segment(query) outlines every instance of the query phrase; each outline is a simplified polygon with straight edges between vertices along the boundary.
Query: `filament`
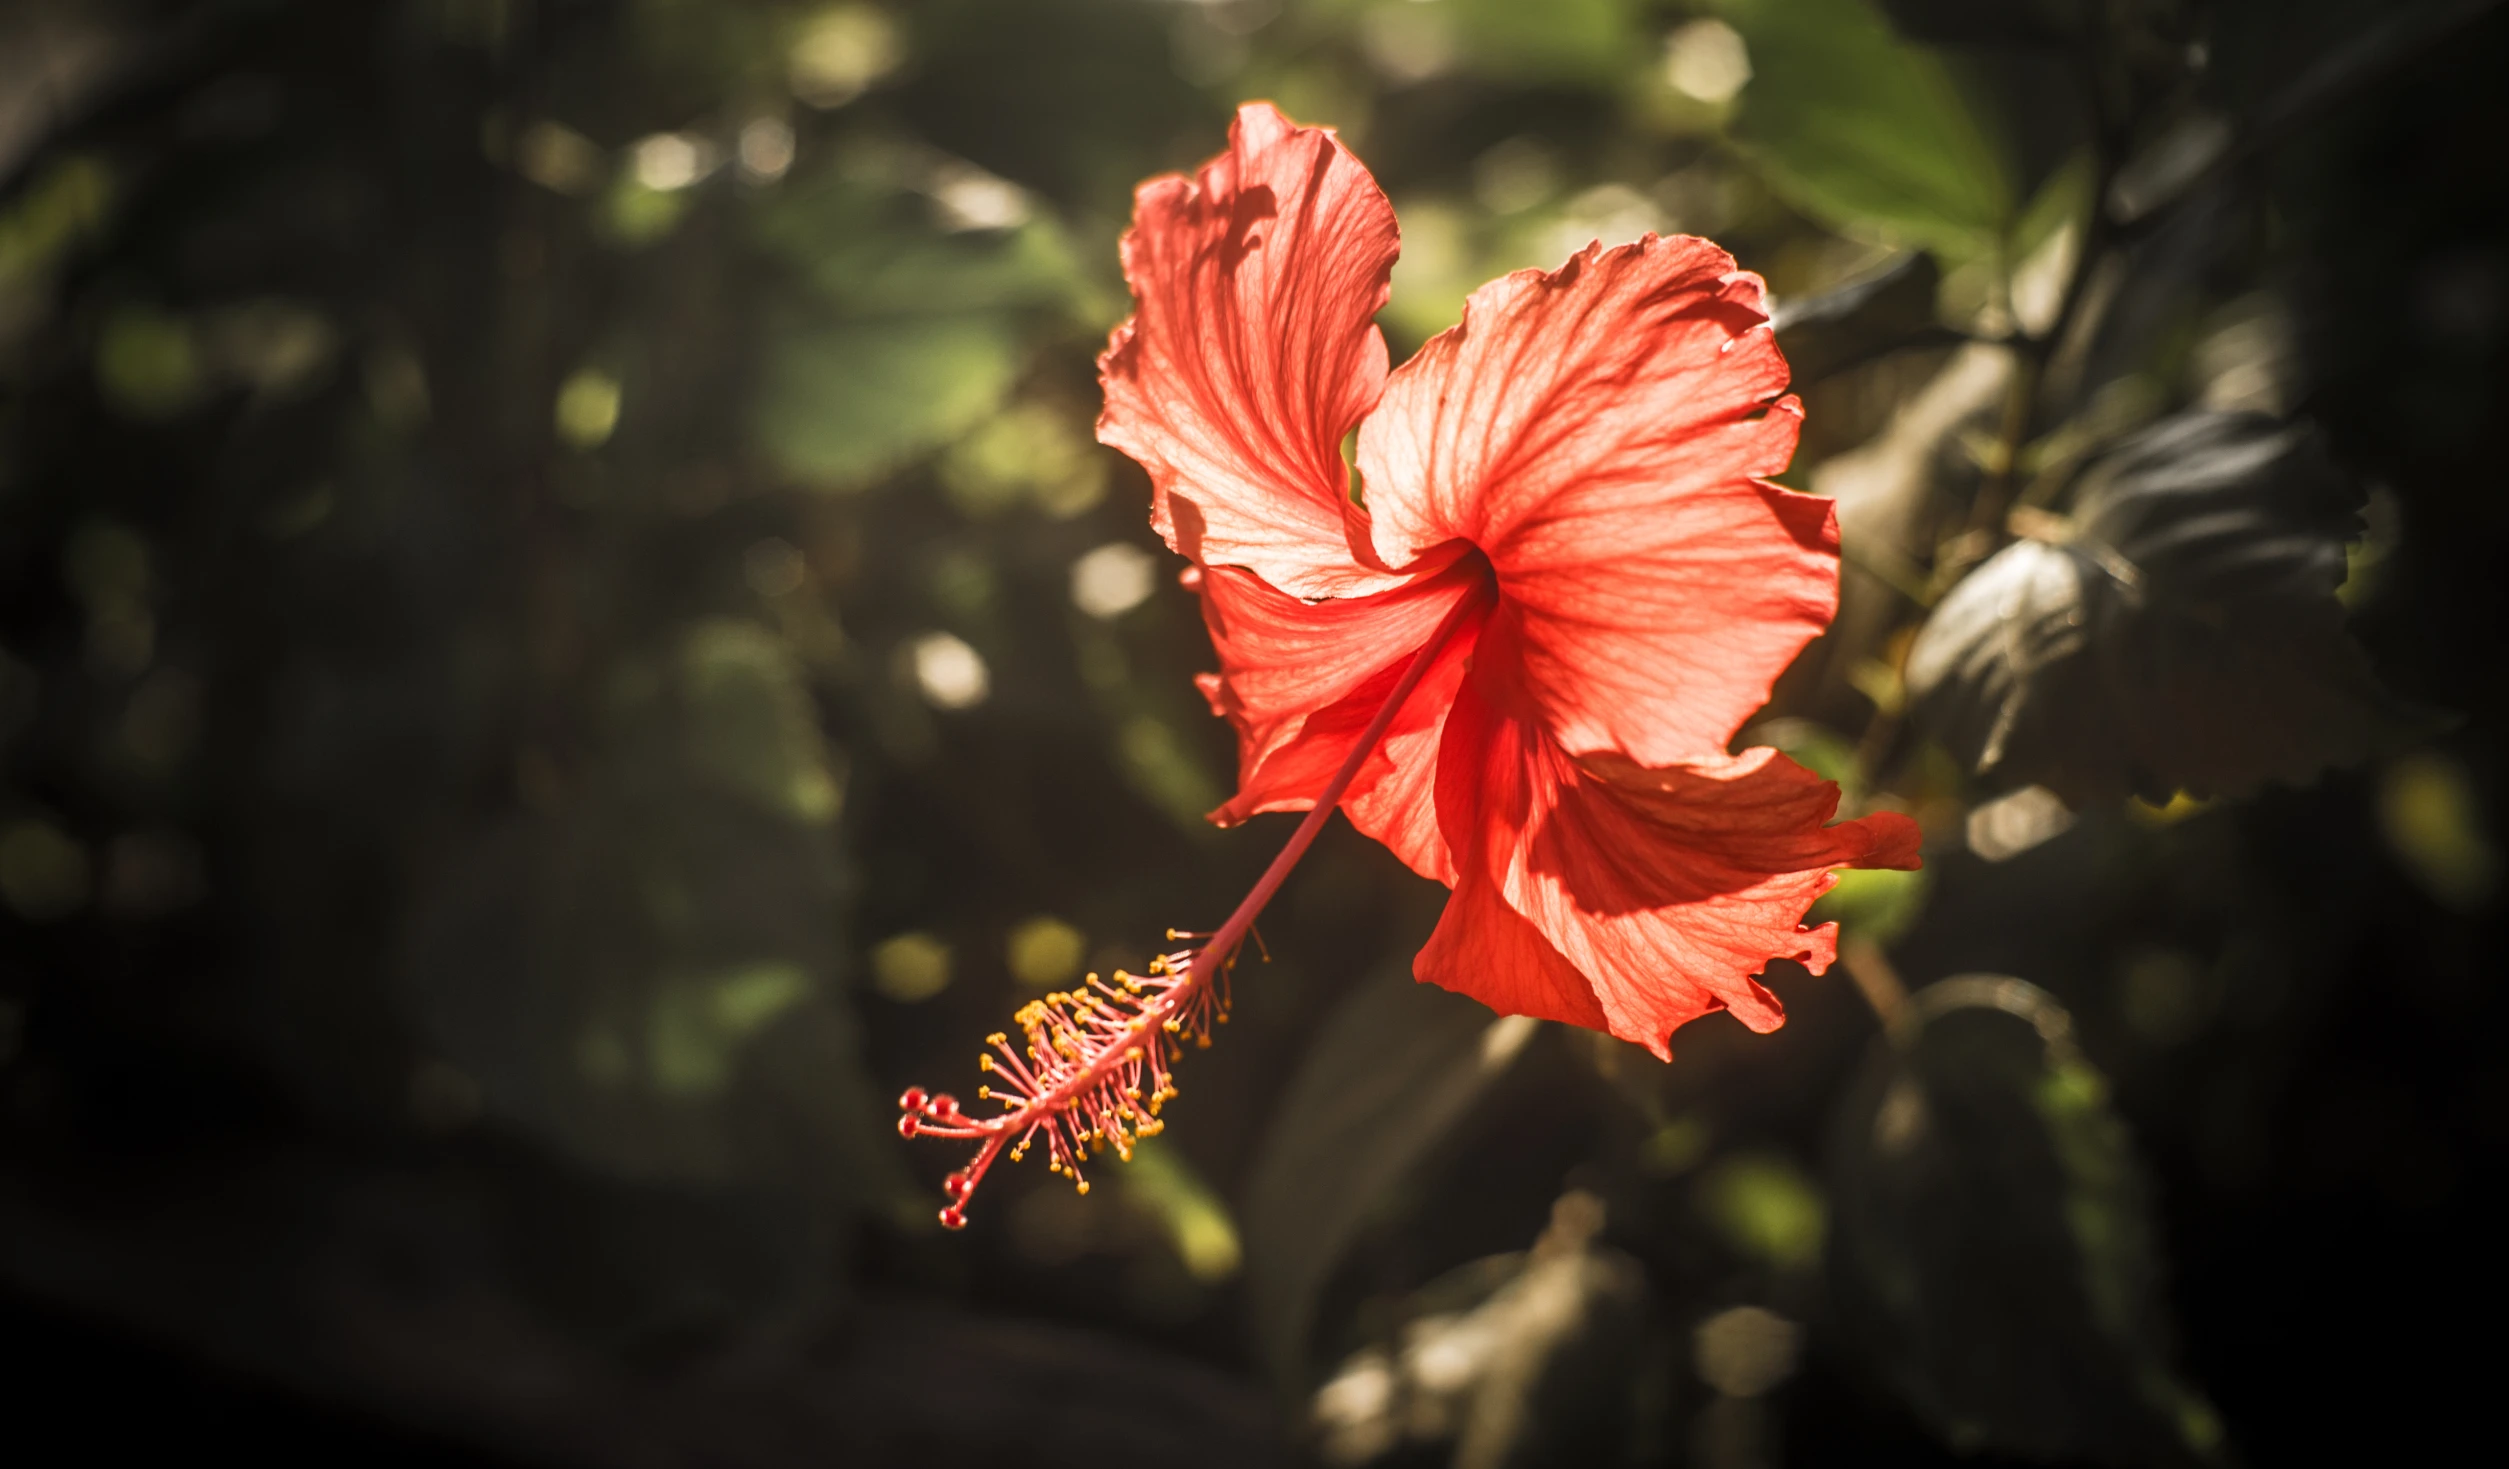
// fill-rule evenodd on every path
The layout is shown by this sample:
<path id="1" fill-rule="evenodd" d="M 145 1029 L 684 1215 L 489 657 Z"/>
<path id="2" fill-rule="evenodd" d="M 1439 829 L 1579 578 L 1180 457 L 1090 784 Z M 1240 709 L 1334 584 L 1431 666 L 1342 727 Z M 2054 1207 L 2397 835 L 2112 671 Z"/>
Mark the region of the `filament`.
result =
<path id="1" fill-rule="evenodd" d="M 1212 1028 L 1228 1019 L 1230 972 L 1255 920 L 1311 845 L 1361 767 L 1448 640 L 1480 610 L 1488 584 L 1478 583 L 1460 598 L 1413 660 L 1289 840 L 1223 925 L 1208 933 L 1168 930 L 1169 941 L 1182 945 L 1151 960 L 1144 974 L 1087 975 L 1079 987 L 1030 1002 L 1014 1015 L 1019 1034 L 994 1033 L 977 1063 L 989 1078 L 978 1097 L 999 1109 L 982 1117 L 965 1111 L 954 1096 L 911 1087 L 899 1098 L 901 1135 L 970 1140 L 979 1144 L 973 1159 L 944 1179 L 943 1226 L 964 1227 L 966 1201 L 1006 1149 L 1014 1162 L 1036 1147 L 1044 1150 L 1050 1171 L 1068 1176 L 1080 1192 L 1088 1191 L 1084 1162 L 1110 1148 L 1127 1161 L 1138 1140 L 1161 1131 L 1160 1108 L 1177 1094 L 1172 1067 L 1186 1045 L 1208 1046 Z"/>

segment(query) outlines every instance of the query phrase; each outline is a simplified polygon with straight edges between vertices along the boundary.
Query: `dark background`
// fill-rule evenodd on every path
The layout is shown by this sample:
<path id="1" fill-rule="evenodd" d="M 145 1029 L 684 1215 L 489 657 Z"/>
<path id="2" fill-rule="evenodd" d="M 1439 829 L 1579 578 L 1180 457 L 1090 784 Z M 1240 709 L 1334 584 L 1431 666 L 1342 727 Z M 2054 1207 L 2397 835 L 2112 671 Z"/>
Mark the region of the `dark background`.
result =
<path id="1" fill-rule="evenodd" d="M 435 1463 L 1634 1463 L 2233 1462 L 2411 1454 L 2488 1428 L 2509 1069 L 2500 1041 L 2503 335 L 2509 331 L 2509 23 L 2489 4 L 2336 1 L 944 0 L 825 7 L 754 0 L 63 3 L 0 4 L 0 1350 L 18 1442 Z M 1234 754 L 1189 681 L 1211 654 L 1131 465 L 1090 443 L 1094 352 L 1126 306 L 1114 248 L 1137 180 L 1211 155 L 1245 97 L 1339 128 L 1392 194 L 1407 244 L 1384 323 L 1399 361 L 1488 277 L 1650 229 L 1710 234 L 1771 281 L 1809 415 L 1793 483 L 1840 496 L 1851 570 L 1839 630 L 1806 655 L 1755 734 L 1927 825 L 1928 871 L 1839 889 L 1851 965 L 1770 974 L 1791 1019 L 1767 1038 L 1715 1017 L 1680 1032 L 1672 1066 L 1588 1033 L 1510 1025 L 1406 977 L 1444 895 L 1337 822 L 1282 893 L 1217 1046 L 1186 1056 L 1167 1134 L 1081 1199 L 1033 1166 L 996 1172 L 958 1235 L 931 1224 L 950 1148 L 897 1139 L 889 1100 L 909 1083 L 972 1090 L 972 1051 L 1026 997 L 1224 915 L 1289 827 L 1209 830 Z M 2048 693 L 2054 730 L 2159 730 L 2131 772 L 1985 759 L 1908 651 L 1972 566 L 2088 499 L 2107 448 L 2174 414 L 2292 427 L 2343 505 L 2318 540 L 2376 687 L 2306 703 L 2352 675 L 2329 605 L 2231 588 L 2196 614 L 2253 659 L 2164 694 Z M 2302 535 L 2275 502 L 2203 554 L 2245 566 Z M 1898 1147 L 1893 1098 L 1923 1095 L 1930 1133 Z"/>

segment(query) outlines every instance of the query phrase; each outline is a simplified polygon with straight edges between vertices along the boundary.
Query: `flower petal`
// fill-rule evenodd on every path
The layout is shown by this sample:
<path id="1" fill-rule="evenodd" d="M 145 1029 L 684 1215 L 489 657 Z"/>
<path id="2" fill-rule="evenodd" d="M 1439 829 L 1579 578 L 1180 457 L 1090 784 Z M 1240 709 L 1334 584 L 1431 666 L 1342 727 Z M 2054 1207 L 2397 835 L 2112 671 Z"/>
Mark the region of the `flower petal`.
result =
<path id="1" fill-rule="evenodd" d="M 1606 1031 L 1612 1028 L 1592 985 L 1532 924 L 1505 901 L 1483 863 L 1466 866 L 1432 936 L 1414 961 L 1416 978 L 1470 996 L 1501 1014 L 1521 1014 Z"/>
<path id="2" fill-rule="evenodd" d="M 1226 151 L 1190 178 L 1168 174 L 1142 184 L 1122 253 L 1137 312 L 1114 332 L 1098 366 L 1106 398 L 1097 437 L 1145 465 L 1154 484 L 1153 525 L 1173 549 L 1204 565 L 1245 565 L 1293 596 L 1351 595 L 1388 586 L 1394 579 L 1367 565 L 1365 519 L 1350 502 L 1342 440 L 1382 392 L 1387 351 L 1372 318 L 1385 302 L 1399 239 L 1390 205 L 1368 172 L 1328 129 L 1296 127 L 1267 103 L 1241 107 Z"/>
<path id="3" fill-rule="evenodd" d="M 1359 453 L 1377 553 L 1396 567 L 1455 537 L 1469 540 L 1489 555 L 1519 626 L 1517 679 L 1551 730 L 1571 752 L 1617 750 L 1652 766 L 1720 750 L 1767 697 L 1773 679 L 1834 614 L 1837 592 L 1836 532 L 1830 502 L 1760 482 L 1788 464 L 1801 416 L 1765 314 L 1763 285 L 1710 243 L 1651 237 L 1607 252 L 1591 246 L 1555 273 L 1518 272 L 1475 291 L 1461 321 L 1392 375 L 1379 406 L 1361 428 Z"/>
<path id="4" fill-rule="evenodd" d="M 1457 557 L 1450 564 L 1375 595 L 1310 603 L 1288 596 L 1237 567 L 1212 567 L 1198 578 L 1205 618 L 1224 673 L 1203 678 L 1214 712 L 1232 719 L 1240 738 L 1240 790 L 1211 819 L 1227 826 L 1264 811 L 1309 810 L 1417 654 L 1461 596 L 1472 594 L 1489 573 L 1479 558 Z M 1383 842 L 1420 874 L 1451 883 L 1455 873 L 1437 822 L 1432 790 L 1443 720 L 1470 659 L 1475 629 L 1467 627 L 1450 638 L 1343 796 L 1342 807 L 1362 831 Z"/>
<path id="5" fill-rule="evenodd" d="M 1914 867 L 1918 861 L 1918 829 L 1906 816 L 1886 812 L 1832 825 L 1838 789 L 1768 748 L 1649 769 L 1619 757 L 1573 758 L 1537 722 L 1508 716 L 1487 697 L 1477 674 L 1459 691 L 1440 754 L 1438 812 L 1462 875 L 1457 894 L 1482 881 L 1588 981 L 1610 1031 L 1667 1057 L 1670 1031 L 1713 1009 L 1726 1008 L 1757 1032 L 1782 1024 L 1782 1007 L 1753 977 L 1775 958 L 1796 959 L 1819 973 L 1835 956 L 1835 926 L 1800 929 L 1800 919 L 1840 866 Z M 1460 942 L 1424 951 L 1416 973 L 1494 1004 L 1521 1003 L 1526 981 L 1466 966 Z M 1500 927 L 1484 914 L 1457 919 L 1484 936 Z"/>

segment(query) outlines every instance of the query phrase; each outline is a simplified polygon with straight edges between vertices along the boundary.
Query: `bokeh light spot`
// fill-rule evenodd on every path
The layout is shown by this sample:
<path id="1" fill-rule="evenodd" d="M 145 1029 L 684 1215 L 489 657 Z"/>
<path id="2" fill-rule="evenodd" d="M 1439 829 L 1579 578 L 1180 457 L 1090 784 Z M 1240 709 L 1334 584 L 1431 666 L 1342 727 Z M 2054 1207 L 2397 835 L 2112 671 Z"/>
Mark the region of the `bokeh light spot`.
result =
<path id="1" fill-rule="evenodd" d="M 1721 1393 L 1736 1398 L 1758 1397 L 1782 1383 L 1793 1373 L 1801 1353 L 1803 1332 L 1794 1322 L 1760 1306 L 1748 1305 L 1727 1309 L 1701 1321 L 1694 1335 L 1695 1363 L 1702 1379 Z"/>
<path id="2" fill-rule="evenodd" d="M 1674 89 L 1701 102 L 1719 106 L 1734 99 L 1751 78 L 1752 70 L 1745 42 L 1736 29 L 1719 19 L 1707 18 L 1682 25 L 1667 38 L 1665 54 L 1665 79 Z"/>
<path id="3" fill-rule="evenodd" d="M 771 182 L 782 177 L 791 168 L 796 152 L 796 139 L 792 127 L 780 118 L 761 117 L 752 120 L 742 128 L 737 141 L 737 159 L 743 175 L 754 182 Z"/>
<path id="4" fill-rule="evenodd" d="M 1739 1252 L 1783 1269 L 1807 1268 L 1819 1258 L 1826 1229 L 1826 1206 L 1815 1184 L 1793 1163 L 1773 1153 L 1731 1156 L 1716 1165 L 1700 1180 L 1698 1202 L 1704 1214 Z"/>
<path id="5" fill-rule="evenodd" d="M 697 182 L 712 170 L 715 160 L 711 148 L 701 139 L 678 133 L 657 133 L 640 140 L 633 148 L 632 165 L 636 181 L 646 189 L 665 192 L 683 189 Z"/>
<path id="6" fill-rule="evenodd" d="M 899 1003 L 916 1004 L 934 997 L 949 985 L 952 975 L 952 954 L 948 945 L 929 933 L 917 931 L 897 935 L 876 946 L 871 954 L 873 989 L 883 997 Z"/>
<path id="7" fill-rule="evenodd" d="M 1086 951 L 1086 938 L 1079 929 L 1053 916 L 1039 915 L 1022 921 L 1011 930 L 1006 941 L 1006 963 L 1018 982 L 1034 988 L 1048 988 L 1065 983 L 1079 974 Z"/>
<path id="8" fill-rule="evenodd" d="M 562 440 L 579 451 L 596 448 L 612 437 L 620 418 L 622 391 L 617 378 L 593 368 L 579 369 L 564 382 L 557 397 L 554 412 L 555 427 Z"/>
<path id="9" fill-rule="evenodd" d="M 19 820 L 0 832 L 0 900 L 27 922 L 48 922 L 67 917 L 84 905 L 90 885 L 90 861 L 84 846 L 41 817 Z"/>
<path id="10" fill-rule="evenodd" d="M 2477 912 L 2490 904 L 2501 882 L 2502 857 L 2481 823 L 2479 799 L 2465 767 L 2451 756 L 2427 751 L 2395 762 L 2382 776 L 2378 797 L 2378 818 L 2389 847 L 2431 896 L 2448 908 Z"/>
<path id="11" fill-rule="evenodd" d="M 908 662 L 915 684 L 927 702 L 942 710 L 963 710 L 982 704 L 990 694 L 990 673 L 982 656 L 962 639 L 945 632 L 929 632 L 916 637 L 908 645 Z"/>
<path id="12" fill-rule="evenodd" d="M 784 597 L 800 589 L 806 577 L 806 561 L 797 547 L 780 537 L 767 537 L 754 542 L 744 553 L 742 562 L 744 582 L 758 595 L 771 599 Z"/>
<path id="13" fill-rule="evenodd" d="M 846 104 L 896 68 L 904 58 L 903 42 L 893 21 L 874 6 L 841 5 L 822 11 L 804 25 L 789 54 L 788 76 L 793 95 L 813 107 L 832 108 Z"/>
<path id="14" fill-rule="evenodd" d="M 1070 571 L 1070 596 L 1075 606 L 1090 617 L 1111 621 L 1145 602 L 1155 590 L 1156 566 L 1150 553 L 1129 542 L 1109 542 L 1075 559 Z"/>

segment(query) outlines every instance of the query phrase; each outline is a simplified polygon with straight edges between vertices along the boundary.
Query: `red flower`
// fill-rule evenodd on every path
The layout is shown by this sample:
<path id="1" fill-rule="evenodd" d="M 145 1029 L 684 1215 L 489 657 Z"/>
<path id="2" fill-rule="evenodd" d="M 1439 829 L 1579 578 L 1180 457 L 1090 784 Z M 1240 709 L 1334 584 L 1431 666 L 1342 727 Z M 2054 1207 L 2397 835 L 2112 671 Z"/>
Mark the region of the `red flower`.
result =
<path id="1" fill-rule="evenodd" d="M 1836 530 L 1831 502 L 1766 483 L 1791 458 L 1801 415 L 1766 317 L 1763 284 L 1709 242 L 1679 237 L 1583 251 L 1555 272 L 1520 271 L 1475 291 L 1460 322 L 1391 374 L 1373 317 L 1385 302 L 1398 236 L 1386 197 L 1328 129 L 1297 128 L 1266 104 L 1241 109 L 1229 149 L 1198 174 L 1145 183 L 1123 257 L 1140 308 L 1100 360 L 1107 401 L 1099 436 L 1150 470 L 1156 528 L 1193 562 L 1222 670 L 1204 690 L 1240 733 L 1240 791 L 1214 819 L 1314 806 L 1401 675 L 1458 607 L 1470 605 L 1338 802 L 1361 829 L 1456 891 L 1416 973 L 1500 1009 L 1605 1029 L 1666 1055 L 1670 1030 L 1717 1007 L 1767 1031 L 1783 1012 L 1754 976 L 1780 956 L 1821 969 L 1835 956 L 1834 927 L 1797 927 L 1837 866 L 1915 866 L 1915 824 L 1891 812 L 1833 825 L 1837 790 L 1772 750 L 1725 751 L 1785 666 L 1836 610 Z M 1362 496 L 1353 496 L 1340 447 L 1354 426 Z"/>
<path id="2" fill-rule="evenodd" d="M 992 1116 L 910 1089 L 900 1131 L 978 1140 L 977 1157 L 947 1181 L 949 1225 L 995 1158 L 1039 1142 L 1076 1181 L 1088 1153 L 1157 1131 L 1176 1046 L 1224 1016 L 1226 975 L 1256 916 L 1337 806 L 1419 872 L 1455 888 L 1416 973 L 1500 1009 L 1604 1029 L 1667 1056 L 1671 1030 L 1719 1007 L 1761 1032 L 1782 1023 L 1780 1004 L 1754 977 L 1781 956 L 1822 970 L 1835 956 L 1835 927 L 1799 927 L 1836 866 L 1916 866 L 1917 827 L 1894 812 L 1833 824 L 1838 790 L 1772 750 L 1726 751 L 1779 672 L 1835 613 L 1838 556 L 1831 503 L 1765 482 L 1791 458 L 1801 416 L 1754 277 L 1709 243 L 1684 237 L 1581 252 L 1557 272 L 1517 272 L 1474 293 L 1460 323 L 1392 373 L 1373 316 L 1385 304 L 1398 235 L 1383 192 L 1329 130 L 1296 128 L 1266 103 L 1241 108 L 1228 150 L 1199 171 L 1143 184 L 1123 261 L 1139 307 L 1100 360 L 1106 403 L 1098 435 L 1149 469 L 1155 527 L 1191 566 L 1222 667 L 1202 687 L 1240 734 L 1240 791 L 1213 818 L 1228 825 L 1265 810 L 1310 813 L 1229 920 L 1150 965 L 1029 1004 L 982 1058 Z M 1355 427 L 1360 494 L 1341 447 Z"/>

